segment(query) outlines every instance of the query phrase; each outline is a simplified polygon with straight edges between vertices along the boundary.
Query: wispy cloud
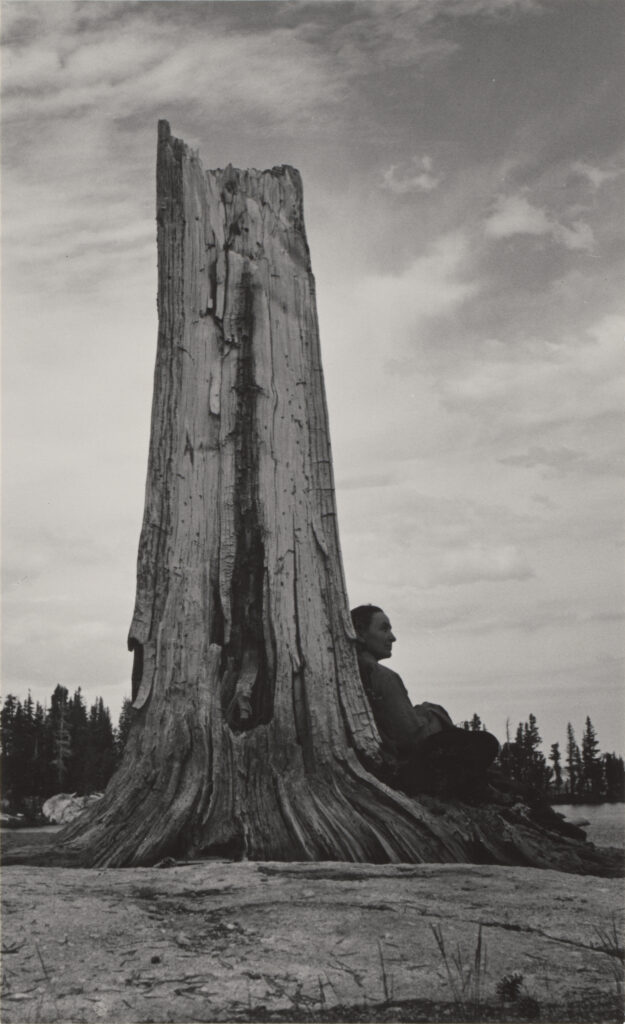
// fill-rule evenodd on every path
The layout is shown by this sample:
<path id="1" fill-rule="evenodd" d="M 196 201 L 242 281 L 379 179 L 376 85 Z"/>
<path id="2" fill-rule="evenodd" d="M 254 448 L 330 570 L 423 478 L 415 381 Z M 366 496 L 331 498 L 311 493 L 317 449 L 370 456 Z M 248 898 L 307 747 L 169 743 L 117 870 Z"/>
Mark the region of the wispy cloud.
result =
<path id="1" fill-rule="evenodd" d="M 531 578 L 535 574 L 526 557 L 513 545 L 476 544 L 464 548 L 448 551 L 444 553 L 438 581 L 450 585 L 470 584 L 484 580 L 496 582 L 514 580 L 519 581 Z"/>
<path id="2" fill-rule="evenodd" d="M 375 2 L 360 3 L 353 8 L 354 16 L 334 33 L 331 43 L 336 59 L 350 78 L 369 76 L 372 70 L 381 71 L 385 69 L 416 65 L 425 61 L 442 60 L 457 49 L 457 44 L 431 25 L 433 18 L 429 5 L 392 0 L 382 5 Z"/>
<path id="3" fill-rule="evenodd" d="M 504 465 L 544 469 L 547 475 L 595 475 L 616 474 L 620 476 L 623 472 L 625 459 L 622 451 L 615 453 L 612 458 L 565 446 L 549 448 L 533 444 L 526 452 L 502 457 L 499 461 Z"/>
<path id="4" fill-rule="evenodd" d="M 493 239 L 504 239 L 519 235 L 547 236 L 568 249 L 575 250 L 591 250 L 595 242 L 591 227 L 581 220 L 575 220 L 568 226 L 559 222 L 543 208 L 535 206 L 522 194 L 498 196 L 493 212 L 485 219 L 484 229 L 486 236 Z"/>
<path id="5" fill-rule="evenodd" d="M 618 167 L 614 166 L 604 167 L 584 161 L 575 161 L 571 167 L 571 173 L 572 175 L 581 177 L 590 183 L 594 189 L 598 189 L 607 182 L 613 181 L 622 176 L 625 172 L 622 166 Z"/>
<path id="6" fill-rule="evenodd" d="M 502 15 L 509 15 L 513 13 L 536 14 L 541 13 L 544 9 L 544 0 L 443 0 L 442 5 L 448 14 L 460 17 L 488 16 L 495 17 Z"/>
<path id="7" fill-rule="evenodd" d="M 412 193 L 429 192 L 438 187 L 441 179 L 433 173 L 433 163 L 430 156 L 414 157 L 409 165 L 391 165 L 383 174 L 383 187 L 394 194 L 401 195 Z"/>
<path id="8" fill-rule="evenodd" d="M 551 233 L 552 227 L 551 221 L 545 211 L 532 205 L 523 195 L 514 196 L 500 196 L 495 203 L 495 209 L 485 221 L 485 232 L 488 237 L 495 238 L 505 238 L 518 234 L 542 235 Z"/>
<path id="9" fill-rule="evenodd" d="M 387 325 L 394 326 L 402 333 L 413 331 L 418 322 L 429 317 L 435 317 L 456 307 L 476 292 L 479 285 L 471 276 L 469 242 L 461 231 L 440 236 L 428 252 L 416 259 L 396 273 L 381 273 L 367 276 L 359 286 L 356 297 L 368 319 L 373 308 L 383 312 Z M 399 351 L 397 344 L 398 338 L 397 332 L 394 336 L 394 343 L 388 353 L 389 357 Z"/>
<path id="10" fill-rule="evenodd" d="M 284 119 L 304 116 L 344 97 L 340 76 L 326 50 L 313 45 L 294 30 L 276 26 L 254 33 L 232 33 L 212 5 L 205 6 L 206 18 L 198 21 L 193 37 L 181 25 L 156 18 L 150 4 L 146 9 L 121 5 L 110 9 L 110 17 L 86 33 L 79 19 L 55 21 L 41 11 L 41 4 L 33 4 L 34 12 L 24 12 L 35 40 L 15 26 L 8 32 L 4 58 L 3 119 L 9 124 L 28 118 L 83 116 L 97 110 L 100 117 L 130 118 L 163 105 L 170 110 L 183 103 L 214 121 L 253 114 L 266 124 L 277 124 L 280 110 Z"/>
<path id="11" fill-rule="evenodd" d="M 504 347 L 498 360 L 493 352 L 489 361 L 459 368 L 458 374 L 449 374 L 438 382 L 442 402 L 451 409 L 478 416 L 485 430 L 496 430 L 501 438 L 531 436 L 537 430 L 569 424 L 588 424 L 591 420 L 619 413 L 622 408 L 624 371 L 622 357 L 623 317 L 610 316 L 603 318 L 579 340 L 527 353 L 522 363 L 508 357 Z"/>

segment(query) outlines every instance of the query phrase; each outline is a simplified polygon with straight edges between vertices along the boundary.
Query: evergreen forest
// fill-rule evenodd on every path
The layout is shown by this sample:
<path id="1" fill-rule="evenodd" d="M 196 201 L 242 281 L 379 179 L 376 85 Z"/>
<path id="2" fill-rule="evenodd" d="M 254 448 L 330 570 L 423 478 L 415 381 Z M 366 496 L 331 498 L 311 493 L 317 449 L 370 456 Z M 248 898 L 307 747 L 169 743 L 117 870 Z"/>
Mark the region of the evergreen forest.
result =
<path id="1" fill-rule="evenodd" d="M 125 698 L 116 728 L 112 723 L 110 712 L 99 696 L 88 709 L 80 687 L 71 697 L 66 687 L 57 685 L 45 707 L 33 700 L 30 692 L 23 702 L 11 694 L 6 697 L 0 712 L 0 736 L 2 779 L 2 810 L 10 815 L 21 814 L 32 820 L 38 819 L 44 801 L 56 793 L 72 793 L 80 795 L 103 791 L 120 762 L 130 725 L 131 701 Z"/>
<path id="2" fill-rule="evenodd" d="M 593 803 L 625 801 L 625 766 L 622 757 L 612 753 L 601 753 L 597 734 L 590 717 L 586 716 L 580 745 L 576 739 L 574 729 L 570 721 L 566 726 L 566 745 L 562 751 L 559 742 L 552 743 L 547 758 L 541 749 L 542 739 L 539 733 L 536 716 L 530 713 L 527 722 L 519 723 L 513 740 L 508 727 L 506 739 L 498 758 L 498 764 L 504 775 L 544 795 L 552 803 Z M 487 729 L 476 713 L 471 720 L 461 723 L 465 729 L 474 730 Z"/>
<path id="3" fill-rule="evenodd" d="M 117 726 L 113 725 L 109 710 L 99 696 L 88 709 L 79 687 L 71 697 L 66 687 L 57 685 L 45 707 L 28 695 L 23 701 L 12 695 L 6 696 L 0 714 L 0 746 L 2 777 L 2 811 L 13 816 L 19 814 L 32 821 L 40 820 L 42 803 L 56 793 L 88 794 L 103 791 L 120 762 L 133 714 L 130 699 L 124 698 Z M 562 751 L 559 743 L 552 744 L 547 757 L 543 752 L 536 716 L 530 714 L 527 721 L 519 724 L 514 737 L 508 734 L 498 759 L 498 766 L 506 776 L 544 794 L 552 803 L 591 803 L 625 801 L 625 769 L 623 758 L 613 753 L 601 753 L 597 734 L 590 718 L 586 717 L 579 744 L 571 723 L 566 724 L 566 743 Z M 460 723 L 467 730 L 487 729 L 476 713 L 471 720 Z"/>

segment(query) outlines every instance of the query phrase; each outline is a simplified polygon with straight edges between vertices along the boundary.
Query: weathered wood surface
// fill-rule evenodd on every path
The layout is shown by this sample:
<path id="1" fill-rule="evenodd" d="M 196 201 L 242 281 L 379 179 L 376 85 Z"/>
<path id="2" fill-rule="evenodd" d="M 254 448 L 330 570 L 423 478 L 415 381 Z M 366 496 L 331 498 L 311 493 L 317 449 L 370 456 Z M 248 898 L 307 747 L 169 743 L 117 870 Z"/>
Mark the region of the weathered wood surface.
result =
<path id="1" fill-rule="evenodd" d="M 62 833 L 58 856 L 91 865 L 146 865 L 165 855 L 225 853 L 254 859 L 440 862 L 467 861 L 534 864 L 582 871 L 609 870 L 588 848 L 494 809 L 413 800 L 388 788 L 371 773 L 378 761 L 379 738 L 358 674 L 339 545 L 327 413 L 321 365 L 314 284 L 304 226 L 301 179 L 295 169 L 205 171 L 195 153 L 159 123 L 157 186 L 159 328 L 145 510 L 139 548 L 136 605 L 128 641 L 135 654 L 133 684 L 136 709 L 124 761 L 99 805 Z"/>

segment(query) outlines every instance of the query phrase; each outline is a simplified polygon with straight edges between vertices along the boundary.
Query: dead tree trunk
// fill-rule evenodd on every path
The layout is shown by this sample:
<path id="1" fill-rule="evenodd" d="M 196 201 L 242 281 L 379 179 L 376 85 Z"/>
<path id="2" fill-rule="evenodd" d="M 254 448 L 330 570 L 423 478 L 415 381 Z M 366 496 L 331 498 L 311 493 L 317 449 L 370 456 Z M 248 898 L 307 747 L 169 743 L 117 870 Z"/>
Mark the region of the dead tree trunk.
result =
<path id="1" fill-rule="evenodd" d="M 133 677 L 135 716 L 122 765 L 101 801 L 61 834 L 59 850 L 85 864 L 117 866 L 153 863 L 164 856 L 228 854 L 252 859 L 535 863 L 583 870 L 583 859 L 566 842 L 506 821 L 495 810 L 415 801 L 388 788 L 368 771 L 377 764 L 379 739 L 358 674 L 340 552 L 313 279 L 303 220 L 301 179 L 295 169 L 204 171 L 198 157 L 159 123 L 157 186 L 159 330 L 145 509 L 139 549 L 137 595 L 129 642 L 135 658 Z"/>

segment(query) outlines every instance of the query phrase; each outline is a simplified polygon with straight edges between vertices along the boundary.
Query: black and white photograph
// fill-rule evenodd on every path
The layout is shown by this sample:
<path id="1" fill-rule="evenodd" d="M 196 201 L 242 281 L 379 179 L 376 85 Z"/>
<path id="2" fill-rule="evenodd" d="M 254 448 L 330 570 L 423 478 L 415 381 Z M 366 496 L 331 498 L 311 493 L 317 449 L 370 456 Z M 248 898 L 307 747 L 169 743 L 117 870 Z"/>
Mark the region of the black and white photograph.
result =
<path id="1" fill-rule="evenodd" d="M 1 0 L 2 619 L 1 774 L 2 1020 L 7 1024 L 190 1024 L 194 1022 L 622 1022 L 625 1014 L 625 657 L 625 273 L 625 7 L 621 0 Z"/>

